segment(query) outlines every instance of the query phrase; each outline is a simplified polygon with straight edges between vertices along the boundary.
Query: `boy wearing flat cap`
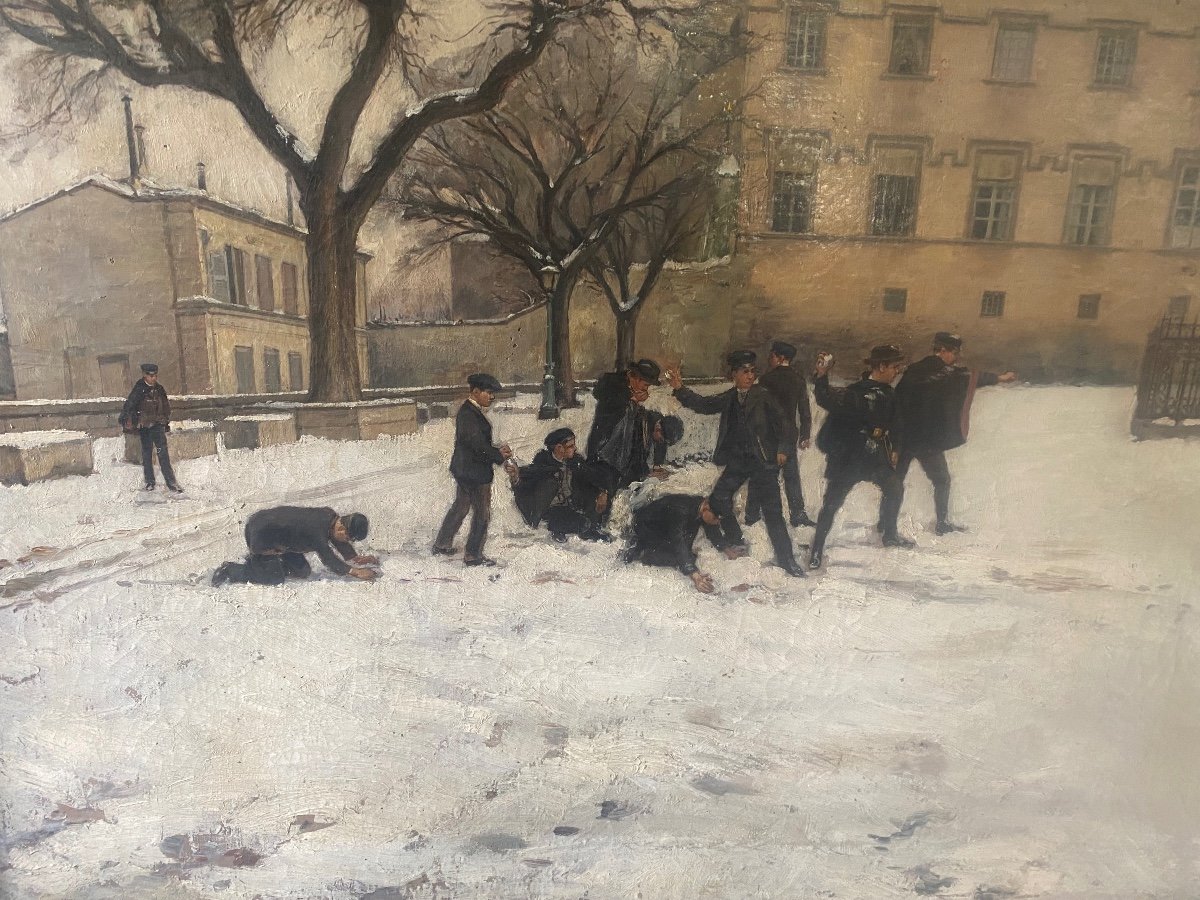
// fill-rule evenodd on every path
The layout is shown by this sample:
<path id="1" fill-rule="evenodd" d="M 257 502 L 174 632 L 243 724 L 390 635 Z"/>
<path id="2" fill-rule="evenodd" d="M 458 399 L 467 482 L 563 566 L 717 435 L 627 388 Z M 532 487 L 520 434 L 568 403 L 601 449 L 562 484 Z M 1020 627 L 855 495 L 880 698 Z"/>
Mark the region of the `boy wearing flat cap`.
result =
<path id="1" fill-rule="evenodd" d="M 483 372 L 468 376 L 470 395 L 457 412 L 454 449 L 449 468 L 456 482 L 456 496 L 443 521 L 434 543 L 433 552 L 437 555 L 451 555 L 457 552 L 452 543 L 469 510 L 472 518 L 463 558 L 465 566 L 493 566 L 496 562 L 483 554 L 491 512 L 491 490 L 494 466 L 504 464 L 512 457 L 508 444 L 493 446 L 492 441 L 492 426 L 485 413 L 502 387 L 494 377 Z"/>
<path id="2" fill-rule="evenodd" d="M 140 366 L 143 377 L 134 384 L 119 417 L 119 422 L 124 432 L 129 433 L 137 432 L 140 436 L 145 487 L 148 492 L 156 488 L 153 461 L 156 450 L 162 475 L 168 490 L 177 493 L 183 493 L 176 480 L 170 459 L 165 435 L 170 429 L 171 408 L 165 389 L 158 382 L 158 365 L 151 363 L 145 363 Z"/>
<path id="3" fill-rule="evenodd" d="M 612 537 L 598 526 L 608 506 L 608 495 L 601 479 L 596 477 L 593 465 L 586 462 L 577 454 L 575 433 L 570 428 L 559 428 L 549 433 L 544 440 L 545 448 L 538 451 L 531 463 L 510 474 L 513 485 L 515 502 L 527 524 L 534 528 L 544 523 L 556 542 L 565 543 L 569 534 L 576 534 L 586 540 L 609 541 Z"/>
<path id="4" fill-rule="evenodd" d="M 827 376 L 834 360 L 830 354 L 820 353 L 813 378 L 816 402 L 829 412 L 817 438 L 817 446 L 827 457 L 825 495 L 810 553 L 809 568 L 816 569 L 822 565 L 825 543 L 836 515 L 854 486 L 863 481 L 873 482 L 881 489 L 880 524 L 884 546 L 913 548 L 914 542 L 897 534 L 897 521 L 902 495 L 902 486 L 895 470 L 900 439 L 894 391 L 891 385 L 902 371 L 905 357 L 901 349 L 893 344 L 873 347 L 865 363 L 869 370 L 860 380 L 839 391 L 831 389 Z"/>
<path id="5" fill-rule="evenodd" d="M 644 481 L 665 458 L 666 444 L 655 435 L 660 414 L 643 407 L 649 395 L 649 386 L 661 384 L 661 368 L 651 359 L 640 359 L 629 364 L 625 371 L 605 373 L 599 377 L 593 389 L 596 405 L 593 422 L 587 441 L 587 457 L 589 462 L 603 465 L 597 471 L 607 474 L 607 484 L 610 494 L 637 481 Z"/>
<path id="6" fill-rule="evenodd" d="M 756 353 L 740 349 L 728 355 L 727 362 L 733 387 L 721 394 L 702 396 L 683 386 L 681 374 L 677 369 L 667 373 L 675 396 L 688 409 L 701 414 L 721 414 L 713 463 L 724 468 L 709 496 L 709 506 L 719 516 L 730 559 L 745 554 L 744 538 L 733 508 L 733 497 L 748 480 L 760 503 L 777 564 L 793 577 L 804 577 L 804 571 L 796 562 L 789 532 L 783 518 L 778 482 L 780 468 L 795 445 L 795 429 L 786 427 L 784 413 L 775 399 L 767 390 L 756 384 Z"/>
<path id="7" fill-rule="evenodd" d="M 959 335 L 945 331 L 934 334 L 932 354 L 907 368 L 896 389 L 896 400 L 905 424 L 905 437 L 896 470 L 903 490 L 903 483 L 912 462 L 917 460 L 933 485 L 936 516 L 936 533 L 942 535 L 965 530 L 948 519 L 951 479 L 944 452 L 966 443 L 969 411 L 975 388 L 1015 381 L 1015 373 L 974 372 L 957 364 L 961 354 L 963 341 Z"/>

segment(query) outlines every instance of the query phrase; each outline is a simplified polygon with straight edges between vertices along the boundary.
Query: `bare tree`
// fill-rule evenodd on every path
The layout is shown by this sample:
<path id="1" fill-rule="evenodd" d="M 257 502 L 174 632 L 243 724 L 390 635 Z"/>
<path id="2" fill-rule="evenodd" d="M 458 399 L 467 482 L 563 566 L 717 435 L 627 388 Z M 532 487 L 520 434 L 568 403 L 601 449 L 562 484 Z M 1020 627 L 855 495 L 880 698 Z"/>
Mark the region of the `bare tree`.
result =
<path id="1" fill-rule="evenodd" d="M 567 24 L 625 33 L 638 30 L 669 12 L 670 1 L 640 3 L 635 0 L 480 0 L 483 44 L 448 66 L 430 66 L 425 57 L 438 40 L 425 25 L 438 2 L 419 0 L 0 0 L 0 41 L 14 35 L 35 49 L 30 68 L 45 99 L 45 121 L 60 120 L 113 76 L 150 88 L 175 87 L 213 96 L 230 103 L 259 142 L 293 178 L 306 221 L 313 399 L 333 401 L 355 400 L 361 393 L 355 333 L 356 251 L 358 234 L 368 213 L 416 141 L 433 126 L 495 108 L 514 81 L 532 65 Z M 298 32 L 314 29 L 326 33 L 311 64 L 344 73 L 318 125 L 316 152 L 306 150 L 298 136 L 303 126 L 271 107 L 261 63 L 266 51 Z M 370 103 L 390 123 L 377 135 L 363 115 Z M 453 79 L 431 77 L 435 69 Z"/>
<path id="2" fill-rule="evenodd" d="M 446 227 L 447 239 L 482 234 L 500 251 L 514 258 L 543 283 L 552 332 L 550 357 L 560 406 L 575 406 L 570 340 L 570 300 L 578 281 L 615 231 L 636 227 L 640 210 L 653 218 L 656 207 L 675 231 L 683 226 L 662 209 L 669 197 L 679 199 L 683 186 L 696 184 L 692 166 L 712 128 L 728 116 L 725 108 L 682 127 L 682 111 L 701 82 L 745 52 L 745 36 L 736 31 L 714 35 L 693 22 L 671 31 L 653 66 L 611 35 L 580 31 L 571 42 L 557 46 L 524 74 L 503 104 L 481 116 L 432 128 L 423 137 L 389 196 L 411 218 L 436 222 Z M 677 65 L 685 53 L 694 64 L 682 72 Z"/>

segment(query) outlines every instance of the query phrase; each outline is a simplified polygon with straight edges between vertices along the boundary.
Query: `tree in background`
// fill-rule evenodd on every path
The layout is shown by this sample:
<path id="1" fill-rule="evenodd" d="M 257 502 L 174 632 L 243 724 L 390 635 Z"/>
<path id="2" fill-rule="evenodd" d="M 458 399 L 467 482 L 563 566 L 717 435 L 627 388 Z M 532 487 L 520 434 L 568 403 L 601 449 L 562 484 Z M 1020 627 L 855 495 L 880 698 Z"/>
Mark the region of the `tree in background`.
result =
<path id="1" fill-rule="evenodd" d="M 496 107 L 512 84 L 552 45 L 559 31 L 590 30 L 632 35 L 671 14 L 671 1 L 638 3 L 634 0 L 479 0 L 479 14 L 467 39 L 440 34 L 435 22 L 443 0 L 0 0 L 0 40 L 31 50 L 23 69 L 27 90 L 42 97 L 45 112 L 30 129 L 65 118 L 95 100 L 105 85 L 121 78 L 148 88 L 177 88 L 209 95 L 230 103 L 259 142 L 294 180 L 307 227 L 306 249 L 310 305 L 311 399 L 329 401 L 357 400 L 361 392 L 356 337 L 356 246 L 363 221 L 416 141 L 431 128 Z M 309 48 L 314 72 L 336 71 L 341 81 L 313 122 L 303 122 L 292 101 L 310 92 L 310 83 L 282 93 L 271 81 L 265 61 L 270 51 L 289 47 L 292 40 Z M 431 55 L 450 46 L 459 49 L 430 62 Z M 307 150 L 301 134 L 314 138 L 315 151 Z"/>

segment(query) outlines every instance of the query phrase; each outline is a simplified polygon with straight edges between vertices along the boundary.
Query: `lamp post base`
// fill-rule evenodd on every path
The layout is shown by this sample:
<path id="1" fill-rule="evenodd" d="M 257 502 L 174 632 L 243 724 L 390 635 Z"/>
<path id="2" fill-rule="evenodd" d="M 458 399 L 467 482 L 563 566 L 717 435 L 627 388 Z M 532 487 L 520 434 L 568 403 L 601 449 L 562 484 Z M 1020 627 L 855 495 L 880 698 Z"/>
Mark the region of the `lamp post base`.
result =
<path id="1" fill-rule="evenodd" d="M 555 405 L 543 405 L 539 408 L 538 415 L 538 420 L 556 419 L 560 417 L 560 409 Z"/>

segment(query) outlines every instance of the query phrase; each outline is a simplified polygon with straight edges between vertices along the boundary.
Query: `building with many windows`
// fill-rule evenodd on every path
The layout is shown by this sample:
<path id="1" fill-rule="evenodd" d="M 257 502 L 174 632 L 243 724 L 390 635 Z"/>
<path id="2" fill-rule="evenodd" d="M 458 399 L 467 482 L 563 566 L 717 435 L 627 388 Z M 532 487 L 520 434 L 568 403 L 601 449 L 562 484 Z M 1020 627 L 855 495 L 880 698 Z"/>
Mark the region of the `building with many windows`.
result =
<path id="1" fill-rule="evenodd" d="M 922 353 L 933 330 L 952 329 L 964 334 L 973 359 L 1011 365 L 1031 377 L 1127 379 L 1135 372 L 1146 333 L 1162 315 L 1192 316 L 1200 307 L 1200 7 L 1163 0 L 1029 0 L 949 0 L 931 5 L 874 1 L 743 0 L 741 16 L 761 43 L 740 74 L 742 92 L 754 92 L 737 146 L 740 205 L 735 269 L 748 341 L 786 334 L 848 350 L 889 338 Z"/>
<path id="2" fill-rule="evenodd" d="M 304 230 L 219 200 L 202 189 L 160 188 L 138 178 L 120 182 L 94 176 L 0 218 L 0 293 L 7 322 L 11 367 L 0 379 L 16 399 L 124 397 L 140 374 L 139 363 L 158 362 L 162 383 L 174 394 L 268 393 L 309 389 L 309 349 L 307 281 Z M 365 326 L 367 254 L 358 255 L 358 324 Z M 366 372 L 366 334 L 359 334 L 360 371 Z"/>

